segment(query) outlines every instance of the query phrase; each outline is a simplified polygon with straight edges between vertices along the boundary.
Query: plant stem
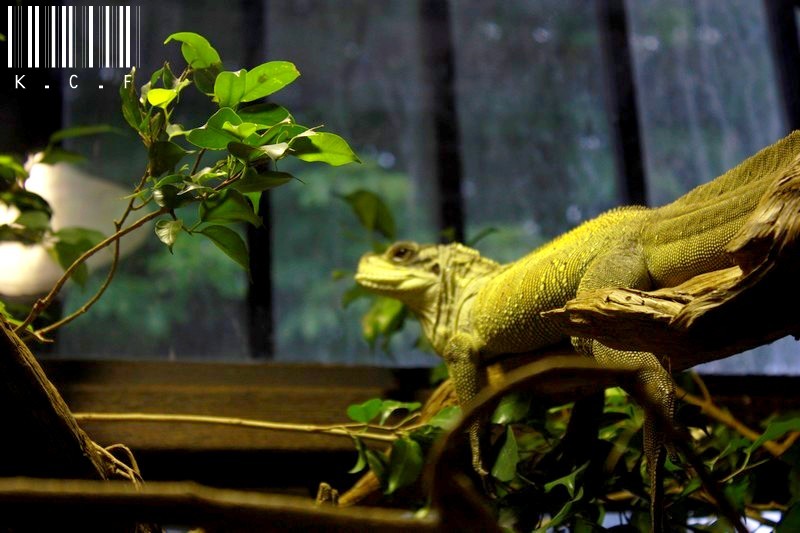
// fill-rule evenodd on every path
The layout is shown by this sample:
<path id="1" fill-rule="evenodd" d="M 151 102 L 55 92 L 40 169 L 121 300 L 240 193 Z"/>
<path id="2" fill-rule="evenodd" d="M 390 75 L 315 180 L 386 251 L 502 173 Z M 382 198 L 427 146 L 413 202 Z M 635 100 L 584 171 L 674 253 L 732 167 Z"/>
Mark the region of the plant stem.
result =
<path id="1" fill-rule="evenodd" d="M 42 336 L 71 322 L 79 316 L 86 313 L 103 295 L 113 279 L 116 273 L 118 267 L 120 254 L 120 239 L 114 240 L 114 250 L 112 262 L 108 275 L 102 285 L 95 294 L 86 303 L 73 313 L 46 327 L 30 333 L 23 337 L 23 341 L 28 341 L 35 338 L 40 339 Z M 135 201 L 135 197 L 130 199 L 125 210 L 119 219 L 114 221 L 115 229 L 115 233 L 119 232 L 130 213 L 136 209 L 134 206 Z M 146 183 L 149 173 L 145 172 L 137 185 L 134 189 L 134 194 L 139 193 Z M 141 204 L 138 208 L 144 207 L 148 202 Z"/>
<path id="2" fill-rule="evenodd" d="M 282 423 L 236 418 L 199 415 L 165 414 L 123 413 L 73 413 L 74 418 L 80 422 L 98 421 L 115 422 L 148 422 L 171 423 L 190 423 L 244 427 L 254 429 L 316 433 L 344 436 L 357 436 L 361 438 L 385 442 L 394 442 L 397 438 L 391 434 L 381 434 L 361 431 L 369 426 L 362 424 L 321 425 Z"/>
<path id="3" fill-rule="evenodd" d="M 192 169 L 189 176 L 193 176 L 196 172 L 197 171 L 203 156 L 206 152 L 206 151 L 205 147 L 199 151 Z"/>
<path id="4" fill-rule="evenodd" d="M 18 335 L 22 334 L 27 326 L 31 324 L 43 311 L 49 307 L 66 282 L 76 269 L 88 259 L 104 248 L 117 241 L 125 235 L 137 229 L 151 220 L 169 212 L 169 208 L 163 208 L 145 215 L 129 226 L 116 232 L 85 252 L 71 265 L 66 270 L 46 296 L 36 301 L 27 317 L 15 330 Z"/>
<path id="5" fill-rule="evenodd" d="M 112 262 L 108 273 L 103 283 L 96 293 L 85 303 L 78 309 L 69 315 L 61 319 L 22 338 L 26 342 L 31 339 L 36 335 L 43 336 L 71 322 L 89 310 L 102 296 L 110 284 L 115 275 L 119 263 L 120 251 L 120 242 L 118 238 L 114 243 L 114 249 Z"/>
<path id="6" fill-rule="evenodd" d="M 762 435 L 758 432 L 753 430 L 737 419 L 729 412 L 716 405 L 705 384 L 697 374 L 693 374 L 692 378 L 700 389 L 702 397 L 695 396 L 677 386 L 676 393 L 684 401 L 700 408 L 702 412 L 711 418 L 729 427 L 751 441 L 755 441 Z M 764 442 L 763 446 L 773 457 L 780 457 L 800 436 L 800 432 L 791 432 L 782 443 L 771 441 Z"/>

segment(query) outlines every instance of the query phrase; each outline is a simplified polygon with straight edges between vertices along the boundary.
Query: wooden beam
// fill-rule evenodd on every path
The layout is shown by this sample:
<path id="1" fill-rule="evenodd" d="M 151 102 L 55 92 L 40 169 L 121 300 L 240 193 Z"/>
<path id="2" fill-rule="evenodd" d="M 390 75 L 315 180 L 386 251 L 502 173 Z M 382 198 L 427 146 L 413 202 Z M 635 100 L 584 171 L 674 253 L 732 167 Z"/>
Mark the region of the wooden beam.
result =
<path id="1" fill-rule="evenodd" d="M 439 197 L 439 224 L 441 230 L 450 230 L 455 241 L 464 242 L 464 215 L 463 211 L 461 141 L 455 89 L 455 61 L 449 4 L 447 0 L 427 0 L 419 3 L 420 37 L 420 46 L 423 55 L 421 65 L 428 87 L 429 98 L 426 106 L 432 118 L 434 142 L 436 152 L 434 165 Z"/>
<path id="2" fill-rule="evenodd" d="M 798 29 L 796 19 L 797 2 L 793 0 L 763 0 L 773 61 L 777 76 L 777 81 L 780 91 L 787 131 L 800 129 L 800 45 L 798 41 Z"/>
<path id="3" fill-rule="evenodd" d="M 604 62 L 607 106 L 607 113 L 611 127 L 610 132 L 615 148 L 615 156 L 619 178 L 621 197 L 624 204 L 647 205 L 647 193 L 643 149 L 640 132 L 638 107 L 625 6 L 624 0 L 595 0 L 598 27 Z"/>
<path id="4" fill-rule="evenodd" d="M 76 412 L 124 412 L 210 415 L 294 423 L 325 424 L 347 421 L 346 410 L 349 405 L 377 397 L 403 398 L 424 385 L 428 370 L 394 370 L 372 367 L 353 367 L 273 363 L 265 364 L 180 363 L 152 361 L 79 361 L 47 360 L 44 364 L 72 410 Z M 256 430 L 223 426 L 126 422 L 86 422 L 81 425 L 98 442 L 105 445 L 122 441 L 137 452 L 181 451 L 198 453 L 219 452 L 252 453 L 267 450 L 280 453 L 351 452 L 353 448 L 350 439 L 326 435 Z"/>

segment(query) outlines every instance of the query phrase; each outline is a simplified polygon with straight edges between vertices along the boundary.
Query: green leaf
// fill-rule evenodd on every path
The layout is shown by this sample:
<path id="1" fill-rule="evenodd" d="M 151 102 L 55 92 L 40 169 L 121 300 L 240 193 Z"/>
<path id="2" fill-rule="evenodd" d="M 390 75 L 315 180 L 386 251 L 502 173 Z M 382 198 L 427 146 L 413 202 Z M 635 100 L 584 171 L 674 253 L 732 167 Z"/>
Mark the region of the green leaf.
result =
<path id="1" fill-rule="evenodd" d="M 395 299 L 383 297 L 377 297 L 372 306 L 362 318 L 362 332 L 364 337 L 372 347 L 379 336 L 388 337 L 393 333 L 401 329 L 407 314 L 407 309 L 403 303 Z"/>
<path id="2" fill-rule="evenodd" d="M 589 463 L 587 462 L 582 465 L 569 474 L 545 484 L 544 487 L 546 493 L 551 492 L 553 488 L 560 485 L 565 487 L 571 499 L 575 496 L 575 490 L 577 477 L 581 475 L 586 469 Z"/>
<path id="3" fill-rule="evenodd" d="M 247 222 L 257 227 L 262 225 L 261 219 L 254 211 L 252 206 L 245 196 L 236 190 L 226 189 L 220 193 L 203 201 L 200 205 L 199 211 L 200 219 L 204 222 L 219 222 L 224 223 Z"/>
<path id="4" fill-rule="evenodd" d="M 356 463 L 353 468 L 352 467 L 347 473 L 354 474 L 364 470 L 367 466 L 366 448 L 362 440 L 355 436 L 351 436 L 353 440 L 357 450 L 358 454 L 358 458 Z"/>
<path id="5" fill-rule="evenodd" d="M 533 533 L 545 533 L 556 530 L 555 528 L 564 522 L 570 517 L 570 513 L 573 505 L 583 497 L 583 487 L 581 487 L 576 495 L 571 500 L 564 504 L 557 514 L 550 519 L 543 527 L 535 529 Z"/>
<path id="6" fill-rule="evenodd" d="M 149 172 L 151 176 L 159 176 L 167 172 L 171 172 L 177 164 L 188 152 L 175 143 L 168 141 L 157 141 L 150 146 L 148 157 L 149 157 Z"/>
<path id="7" fill-rule="evenodd" d="M 153 106 L 165 109 L 178 95 L 178 91 L 174 89 L 154 88 L 147 92 L 147 101 Z"/>
<path id="8" fill-rule="evenodd" d="M 323 132 L 313 132 L 309 136 L 300 138 L 295 140 L 292 145 L 293 155 L 302 160 L 312 162 L 323 162 L 333 166 L 338 166 L 354 162 L 360 162 L 359 158 L 355 154 L 345 140 L 335 134 Z"/>
<path id="9" fill-rule="evenodd" d="M 775 533 L 792 533 L 800 531 L 800 503 L 796 503 L 786 512 L 783 515 L 780 522 L 775 531 Z"/>
<path id="10" fill-rule="evenodd" d="M 420 408 L 421 404 L 418 402 L 407 402 L 407 403 L 391 400 L 384 400 L 381 406 L 379 424 L 383 425 L 390 416 L 397 410 L 405 410 L 412 412 Z"/>
<path id="11" fill-rule="evenodd" d="M 192 77 L 198 89 L 205 94 L 213 94 L 216 77 L 222 70 L 222 63 L 219 54 L 203 36 L 190 32 L 179 32 L 171 35 L 165 40 L 165 44 L 173 40 L 181 42 L 181 51 L 184 58 L 193 70 Z"/>
<path id="12" fill-rule="evenodd" d="M 249 254 L 247 248 L 243 239 L 233 230 L 224 226 L 216 225 L 209 225 L 198 232 L 203 235 L 213 242 L 216 246 L 243 268 L 249 272 Z"/>
<path id="13" fill-rule="evenodd" d="M 119 133 L 118 129 L 109 125 L 101 124 L 85 126 L 78 126 L 60 130 L 52 134 L 49 139 L 49 144 L 54 144 L 66 139 L 94 135 L 108 133 Z"/>
<path id="14" fill-rule="evenodd" d="M 17 190 L 13 191 L 7 191 L 0 193 L 0 202 L 16 207 L 21 212 L 31 210 L 36 211 L 40 211 L 52 214 L 52 210 L 46 200 L 36 193 L 24 190 Z"/>
<path id="15" fill-rule="evenodd" d="M 218 53 L 206 38 L 198 34 L 191 32 L 178 32 L 169 35 L 163 43 L 166 44 L 173 40 L 177 41 L 182 43 L 181 50 L 183 57 L 190 66 L 195 69 L 202 69 L 210 67 L 217 64 L 221 64 L 221 59 Z"/>
<path id="16" fill-rule="evenodd" d="M 103 233 L 93 230 L 75 227 L 71 227 L 62 229 L 54 234 L 56 241 L 50 251 L 51 255 L 54 255 L 57 262 L 64 270 L 68 269 L 84 253 L 104 239 Z M 88 277 L 88 268 L 84 262 L 74 270 L 71 279 L 80 285 L 84 286 Z"/>
<path id="17" fill-rule="evenodd" d="M 76 163 L 84 161 L 86 158 L 82 155 L 77 153 L 52 146 L 48 146 L 41 154 L 40 163 L 52 165 L 61 162 Z"/>
<path id="18" fill-rule="evenodd" d="M 358 218 L 364 228 L 370 231 L 375 231 L 393 241 L 396 237 L 396 227 L 394 219 L 390 210 L 381 198 L 373 192 L 365 190 L 358 190 L 341 198 L 349 204 L 351 208 Z"/>
<path id="19" fill-rule="evenodd" d="M 231 185 L 232 188 L 243 193 L 260 192 L 283 185 L 294 179 L 293 175 L 282 172 L 274 171 L 254 172 L 247 172 L 243 178 L 238 180 Z"/>
<path id="20" fill-rule="evenodd" d="M 227 107 L 234 108 L 241 102 L 245 93 L 247 71 L 244 68 L 236 72 L 226 71 L 220 73 L 217 77 L 214 84 L 214 96 L 220 107 Z"/>
<path id="21" fill-rule="evenodd" d="M 510 482 L 516 475 L 516 471 L 517 465 L 520 459 L 518 448 L 515 436 L 511 427 L 509 426 L 506 431 L 506 437 L 504 443 L 492 468 L 491 475 L 497 479 L 504 482 Z"/>
<path id="22" fill-rule="evenodd" d="M 50 225 L 51 214 L 47 212 L 30 210 L 21 213 L 15 221 L 15 224 L 37 231 L 42 231 L 48 229 Z"/>
<path id="23" fill-rule="evenodd" d="M 752 498 L 750 478 L 746 476 L 737 481 L 726 484 L 724 488 L 724 493 L 728 500 L 738 512 L 743 512 L 746 502 Z"/>
<path id="24" fill-rule="evenodd" d="M 777 420 L 770 422 L 762 435 L 752 443 L 748 451 L 750 453 L 754 452 L 766 442 L 770 440 L 774 440 L 779 438 L 791 431 L 796 431 L 800 430 L 800 417 L 783 420 Z"/>
<path id="25" fill-rule="evenodd" d="M 388 465 L 385 457 L 381 454 L 370 449 L 366 449 L 365 453 L 368 464 L 371 470 L 379 480 L 382 487 L 387 487 L 387 469 Z"/>
<path id="26" fill-rule="evenodd" d="M 270 127 L 287 120 L 293 121 L 293 118 L 287 109 L 281 106 L 271 103 L 260 103 L 241 108 L 237 112 L 243 121 Z"/>
<path id="27" fill-rule="evenodd" d="M 360 423 L 367 424 L 376 417 L 381 411 L 383 403 L 383 400 L 377 398 L 373 398 L 362 403 L 350 405 L 347 409 L 346 413 L 350 419 Z"/>
<path id="28" fill-rule="evenodd" d="M 159 206 L 174 209 L 180 206 L 188 200 L 184 197 L 180 196 L 181 189 L 177 186 L 172 184 L 166 184 L 153 190 L 153 198 Z"/>
<path id="29" fill-rule="evenodd" d="M 166 244 L 171 254 L 172 253 L 174 245 L 183 227 L 183 223 L 181 219 L 175 220 L 169 220 L 163 219 L 156 222 L 155 227 L 155 232 L 160 241 Z"/>
<path id="30" fill-rule="evenodd" d="M 222 125 L 223 130 L 234 134 L 237 138 L 244 139 L 251 137 L 258 137 L 255 134 L 258 128 L 257 124 L 246 122 L 236 125 L 227 122 Z"/>
<path id="31" fill-rule="evenodd" d="M 508 424 L 522 421 L 527 415 L 530 410 L 531 400 L 530 396 L 520 393 L 512 393 L 503 397 L 494 412 L 491 421 L 497 424 Z"/>
<path id="32" fill-rule="evenodd" d="M 21 163 L 13 156 L 9 155 L 0 155 L 0 175 L 11 182 L 15 179 L 18 178 L 22 179 L 27 178 L 28 174 Z"/>
<path id="33" fill-rule="evenodd" d="M 79 227 L 66 227 L 54 233 L 54 237 L 60 241 L 72 244 L 88 244 L 87 250 L 105 239 L 105 235 L 99 231 L 91 229 Z"/>
<path id="34" fill-rule="evenodd" d="M 261 146 L 271 144 L 287 144 L 292 145 L 297 137 L 303 138 L 303 136 L 307 136 L 314 133 L 309 128 L 293 123 L 289 117 L 280 122 L 275 124 L 262 134 L 256 139 L 247 139 L 247 142 L 253 146 Z"/>
<path id="35" fill-rule="evenodd" d="M 186 135 L 186 139 L 193 144 L 202 148 L 217 150 L 222 150 L 227 149 L 228 143 L 241 141 L 239 137 L 225 128 L 226 123 L 235 126 L 242 124 L 243 122 L 233 109 L 225 107 L 215 112 L 203 126 L 188 131 Z"/>
<path id="36" fill-rule="evenodd" d="M 401 488 L 409 485 L 417 479 L 422 469 L 423 461 L 423 455 L 420 445 L 415 441 L 404 436 L 393 443 L 388 466 L 387 486 L 385 490 L 385 494 L 391 494 Z"/>
<path id="37" fill-rule="evenodd" d="M 300 74 L 295 65 L 290 62 L 280 61 L 272 61 L 258 66 L 246 73 L 246 87 L 243 95 L 240 101 L 247 102 L 252 101 L 269 95 L 274 93 L 293 82 Z"/>
<path id="38" fill-rule="evenodd" d="M 487 237 L 500 231 L 494 227 L 489 227 L 483 229 L 473 236 L 466 241 L 465 244 L 470 247 L 474 247 L 482 240 Z"/>
<path id="39" fill-rule="evenodd" d="M 427 424 L 441 429 L 448 430 L 452 429 L 457 424 L 461 417 L 461 410 L 459 406 L 449 406 L 442 409 L 427 422 Z"/>
<path id="40" fill-rule="evenodd" d="M 374 297 L 373 293 L 372 293 L 360 285 L 354 284 L 350 288 L 346 290 L 342 297 L 342 305 L 345 309 L 353 302 L 359 299 L 364 298 L 372 298 Z"/>

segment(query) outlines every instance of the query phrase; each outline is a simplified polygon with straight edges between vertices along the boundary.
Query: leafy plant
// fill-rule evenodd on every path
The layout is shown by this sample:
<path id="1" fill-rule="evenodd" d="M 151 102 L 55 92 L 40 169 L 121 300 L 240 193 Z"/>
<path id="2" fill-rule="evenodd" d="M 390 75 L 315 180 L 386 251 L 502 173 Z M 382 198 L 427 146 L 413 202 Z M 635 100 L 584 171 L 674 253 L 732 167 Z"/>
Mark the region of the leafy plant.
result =
<path id="1" fill-rule="evenodd" d="M 501 400 L 492 417 L 492 445 L 485 453 L 491 467 L 492 504 L 500 524 L 510 531 L 646 531 L 649 526 L 648 478 L 643 465 L 641 431 L 643 420 L 641 409 L 620 389 L 608 389 L 605 395 L 605 409 L 596 435 L 582 435 L 578 445 L 583 453 L 575 453 L 563 445 L 574 404 L 549 407 L 536 406 L 526 394 L 514 393 Z M 797 466 L 800 419 L 794 415 L 765 419 L 762 431 L 754 431 L 715 404 L 700 378 L 693 374 L 679 391 L 686 403 L 678 417 L 694 436 L 692 447 L 738 511 L 754 522 L 783 531 L 793 531 L 800 517 L 800 471 Z M 717 508 L 702 488 L 697 476 L 687 468 L 668 462 L 665 483 L 665 506 L 669 521 L 678 531 L 730 531 L 730 525 L 716 518 Z M 404 487 L 416 482 L 409 473 L 425 460 L 425 448 L 419 451 L 406 441 L 420 434 L 434 435 L 440 425 L 433 419 L 426 424 L 417 424 L 408 437 L 399 437 L 388 459 L 357 442 L 360 469 L 369 466 L 381 481 L 385 492 L 391 494 L 389 479 L 402 479 Z M 375 399 L 350 409 L 365 409 L 373 417 L 394 403 Z M 398 500 L 394 503 L 415 507 L 421 503 L 415 498 Z M 777 511 L 783 515 L 776 520 L 768 511 Z"/>
<path id="2" fill-rule="evenodd" d="M 111 245 L 118 247 L 119 238 L 153 220 L 157 237 L 171 252 L 182 236 L 201 235 L 246 271 L 249 264 L 248 249 L 236 228 L 244 222 L 259 227 L 263 222 L 254 208 L 263 191 L 288 183 L 294 176 L 277 170 L 277 162 L 287 157 L 337 166 L 360 161 L 345 140 L 337 135 L 297 124 L 289 111 L 280 105 L 259 101 L 291 84 L 300 74 L 292 63 L 281 61 L 266 62 L 249 70 L 225 71 L 219 54 L 205 38 L 189 31 L 171 34 L 164 43 L 178 42 L 187 65 L 177 76 L 168 63 L 157 69 L 137 92 L 134 69 L 128 81 L 120 87 L 123 117 L 140 138 L 148 154 L 147 167 L 131 195 L 126 209 L 115 223 L 117 232 L 107 237 L 86 230 L 72 229 L 53 232 L 49 226 L 51 207 L 39 196 L 24 189 L 32 164 L 76 159 L 75 155 L 56 147 L 65 138 L 107 132 L 108 126 L 79 127 L 53 134 L 47 148 L 30 156 L 24 166 L 15 156 L 0 156 L 0 201 L 21 212 L 15 223 L 0 226 L 0 239 L 45 244 L 66 272 L 49 294 L 37 302 L 25 319 L 17 322 L 17 331 L 28 328 L 49 305 L 69 278 L 82 282 L 86 277 L 85 261 L 100 250 Z M 217 110 L 202 124 L 189 129 L 172 121 L 184 90 L 192 85 L 216 104 Z M 114 275 L 118 257 L 118 248 L 107 281 L 79 312 L 30 334 L 39 337 L 80 315 L 102 295 Z M 147 213 L 131 223 L 126 220 L 139 209 Z M 213 159 L 205 166 L 200 166 L 205 155 Z"/>

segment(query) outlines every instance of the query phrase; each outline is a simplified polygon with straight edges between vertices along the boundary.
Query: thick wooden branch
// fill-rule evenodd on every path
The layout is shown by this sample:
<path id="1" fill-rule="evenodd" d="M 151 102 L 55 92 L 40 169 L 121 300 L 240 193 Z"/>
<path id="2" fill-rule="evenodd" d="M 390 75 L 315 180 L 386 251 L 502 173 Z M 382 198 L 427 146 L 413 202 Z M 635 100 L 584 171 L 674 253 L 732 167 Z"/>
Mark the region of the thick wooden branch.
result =
<path id="1" fill-rule="evenodd" d="M 125 482 L 12 478 L 0 480 L 0 513 L 5 524 L 19 524 L 27 531 L 61 530 L 65 521 L 80 521 L 92 531 L 116 531 L 115 526 L 143 520 L 195 527 L 201 526 L 213 531 L 411 531 L 454 531 L 439 522 L 437 513 L 431 513 L 425 518 L 416 518 L 405 510 L 370 508 L 337 509 L 329 506 L 315 506 L 309 498 L 212 488 L 189 482 L 150 482 L 139 488 Z"/>
<path id="2" fill-rule="evenodd" d="M 728 250 L 736 266 L 697 276 L 676 287 L 648 291 L 614 288 L 583 293 L 563 307 L 543 314 L 570 335 L 594 338 L 616 349 L 649 351 L 659 355 L 672 370 L 682 370 L 701 363 L 723 358 L 786 336 L 800 334 L 800 316 L 796 311 L 800 288 L 797 275 L 800 264 L 800 161 L 766 193 L 750 218 L 728 246 Z"/>
<path id="3" fill-rule="evenodd" d="M 0 476 L 19 476 L 106 479 L 109 473 L 105 460 L 98 452 L 90 438 L 81 430 L 61 396 L 46 376 L 30 351 L 4 320 L 0 319 L 0 402 L 2 410 L 3 437 L 0 441 Z"/>

